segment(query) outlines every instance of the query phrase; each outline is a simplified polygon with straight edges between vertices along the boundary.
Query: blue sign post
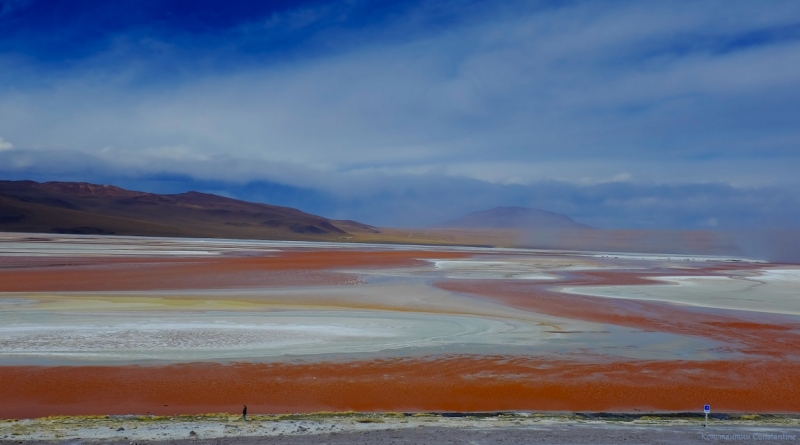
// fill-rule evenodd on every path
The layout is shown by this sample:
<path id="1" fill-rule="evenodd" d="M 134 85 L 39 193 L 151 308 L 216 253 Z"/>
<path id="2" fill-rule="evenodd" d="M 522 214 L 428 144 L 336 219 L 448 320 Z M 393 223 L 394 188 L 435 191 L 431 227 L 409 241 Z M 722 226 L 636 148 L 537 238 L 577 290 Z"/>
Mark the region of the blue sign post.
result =
<path id="1" fill-rule="evenodd" d="M 710 405 L 706 405 L 708 404 L 704 405 L 705 420 L 705 424 L 704 427 L 707 427 L 708 421 L 708 415 L 710 411 Z"/>

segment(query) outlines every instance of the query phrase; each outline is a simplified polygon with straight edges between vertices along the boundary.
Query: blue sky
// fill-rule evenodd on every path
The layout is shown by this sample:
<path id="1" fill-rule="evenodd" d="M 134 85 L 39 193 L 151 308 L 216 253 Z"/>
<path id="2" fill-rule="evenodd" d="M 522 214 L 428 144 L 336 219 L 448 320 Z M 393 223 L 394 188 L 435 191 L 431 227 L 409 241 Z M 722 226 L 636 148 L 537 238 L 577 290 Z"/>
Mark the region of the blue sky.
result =
<path id="1" fill-rule="evenodd" d="M 697 229 L 800 227 L 800 3 L 792 1 L 625 2 L 339 1 L 277 2 L 228 1 L 72 1 L 0 0 L 0 178 L 87 181 L 161 193 L 197 190 L 293 207 L 334 218 L 349 218 L 377 225 L 423 226 L 499 205 L 521 205 L 557 211 L 596 227 Z"/>

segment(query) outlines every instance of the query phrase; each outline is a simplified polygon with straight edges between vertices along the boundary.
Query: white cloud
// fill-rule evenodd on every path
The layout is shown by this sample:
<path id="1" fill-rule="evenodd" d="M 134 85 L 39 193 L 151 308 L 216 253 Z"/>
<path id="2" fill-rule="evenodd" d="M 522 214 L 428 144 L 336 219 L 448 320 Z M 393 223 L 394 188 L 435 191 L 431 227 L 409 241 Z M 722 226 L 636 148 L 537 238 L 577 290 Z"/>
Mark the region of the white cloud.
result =
<path id="1" fill-rule="evenodd" d="M 340 196 L 361 197 L 380 192 L 401 193 L 425 178 L 440 187 L 464 187 L 473 179 L 493 186 L 522 187 L 542 181 L 561 181 L 588 186 L 610 183 L 633 186 L 638 181 L 673 184 L 723 182 L 739 185 L 794 184 L 800 157 L 796 105 L 800 92 L 800 44 L 790 40 L 722 50 L 713 46 L 743 34 L 783 27 L 800 20 L 800 6 L 795 2 L 774 2 L 769 9 L 750 2 L 723 1 L 718 3 L 670 2 L 570 3 L 565 6 L 528 11 L 523 3 L 466 20 L 441 32 L 414 29 L 413 18 L 392 23 L 409 39 L 371 40 L 365 35 L 352 47 L 332 41 L 337 50 L 320 56 L 227 66 L 223 71 L 203 70 L 168 85 L 148 83 L 148 79 L 161 78 L 160 65 L 122 46 L 54 74 L 29 68 L 38 81 L 0 89 L 0 132 L 22 147 L 41 147 L 52 151 L 15 158 L 16 165 L 58 172 L 62 164 L 108 167 L 143 176 L 165 173 L 205 180 L 240 182 L 264 180 L 332 192 Z M 0 58 L 0 85 L 13 85 L 23 69 Z M 278 18 L 299 27 L 317 19 L 308 10 Z M 175 47 L 169 56 L 193 63 Z M 12 147 L 0 138 L 0 150 Z"/>
<path id="2" fill-rule="evenodd" d="M 7 150 L 13 148 L 13 144 L 0 137 L 0 150 Z"/>

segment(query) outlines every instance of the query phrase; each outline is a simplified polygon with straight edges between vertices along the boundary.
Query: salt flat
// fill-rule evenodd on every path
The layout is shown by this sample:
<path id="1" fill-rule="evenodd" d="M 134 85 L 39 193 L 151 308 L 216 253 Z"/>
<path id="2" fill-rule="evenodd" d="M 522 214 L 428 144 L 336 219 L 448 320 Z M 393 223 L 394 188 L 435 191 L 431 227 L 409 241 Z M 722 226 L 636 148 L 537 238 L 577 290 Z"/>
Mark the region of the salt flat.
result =
<path id="1" fill-rule="evenodd" d="M 712 308 L 800 315 L 800 267 L 780 266 L 780 268 L 771 268 L 754 271 L 740 272 L 731 272 L 717 276 L 660 276 L 654 279 L 667 285 L 590 286 L 572 287 L 561 288 L 564 292 L 613 298 L 622 298 L 661 301 Z"/>

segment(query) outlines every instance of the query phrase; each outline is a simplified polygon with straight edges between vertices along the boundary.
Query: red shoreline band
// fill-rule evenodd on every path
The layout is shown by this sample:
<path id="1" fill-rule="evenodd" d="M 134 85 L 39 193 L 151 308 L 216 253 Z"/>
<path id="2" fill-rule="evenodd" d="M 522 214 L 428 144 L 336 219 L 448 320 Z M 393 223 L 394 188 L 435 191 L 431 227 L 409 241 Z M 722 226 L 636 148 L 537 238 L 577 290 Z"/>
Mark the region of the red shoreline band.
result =
<path id="1" fill-rule="evenodd" d="M 647 361 L 592 363 L 513 357 L 457 356 L 453 357 L 407 358 L 334 363 L 330 362 L 294 364 L 181 364 L 162 366 L 14 367 L 0 367 L 0 417 L 21 418 L 57 415 L 159 414 L 166 415 L 218 412 L 236 412 L 246 402 L 252 413 L 338 411 L 484 411 L 507 410 L 568 411 L 624 411 L 633 409 L 667 411 L 695 411 L 704 403 L 712 403 L 719 411 L 771 412 L 800 412 L 800 364 L 780 360 L 697 362 L 671 361 Z"/>

